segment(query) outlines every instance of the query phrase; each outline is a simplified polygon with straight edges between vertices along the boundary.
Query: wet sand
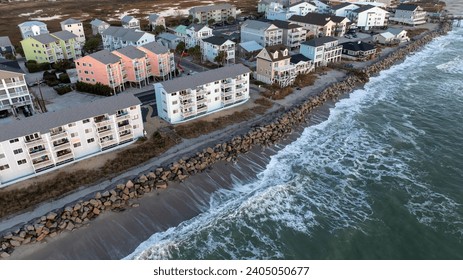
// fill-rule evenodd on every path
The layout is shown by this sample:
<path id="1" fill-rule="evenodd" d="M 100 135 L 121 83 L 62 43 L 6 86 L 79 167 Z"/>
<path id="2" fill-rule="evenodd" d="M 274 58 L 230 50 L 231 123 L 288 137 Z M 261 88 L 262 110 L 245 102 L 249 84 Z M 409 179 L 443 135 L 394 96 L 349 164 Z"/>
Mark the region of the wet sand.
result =
<path id="1" fill-rule="evenodd" d="M 139 207 L 128 209 L 122 213 L 106 212 L 91 222 L 86 226 L 70 232 L 65 232 L 54 238 L 47 238 L 46 242 L 30 244 L 19 247 L 13 253 L 10 259 L 34 259 L 38 260 L 77 259 L 121 259 L 132 253 L 141 243 L 157 232 L 164 231 L 196 216 L 209 208 L 209 200 L 213 192 L 221 188 L 232 188 L 234 183 L 245 183 L 256 179 L 256 175 L 265 168 L 271 157 L 286 145 L 297 139 L 305 127 L 319 123 L 327 119 L 329 115 L 329 108 L 335 104 L 331 102 L 313 111 L 310 121 L 277 145 L 264 149 L 256 147 L 246 154 L 239 155 L 237 163 L 218 162 L 205 172 L 190 177 L 183 182 L 170 184 L 168 189 L 155 191 L 138 200 Z"/>

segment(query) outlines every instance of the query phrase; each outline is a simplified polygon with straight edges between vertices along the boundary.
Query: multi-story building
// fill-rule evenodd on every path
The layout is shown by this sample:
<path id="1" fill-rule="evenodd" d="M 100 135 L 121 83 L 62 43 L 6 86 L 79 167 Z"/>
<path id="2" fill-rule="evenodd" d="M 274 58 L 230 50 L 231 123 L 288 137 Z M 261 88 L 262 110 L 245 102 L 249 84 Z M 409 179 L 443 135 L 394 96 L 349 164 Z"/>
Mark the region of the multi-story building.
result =
<path id="1" fill-rule="evenodd" d="M 132 16 L 126 15 L 121 18 L 121 23 L 124 28 L 128 28 L 133 29 L 140 30 L 140 21 L 134 17 Z"/>
<path id="2" fill-rule="evenodd" d="M 292 65 L 290 61 L 291 57 L 288 49 L 286 46 L 279 44 L 281 45 L 270 46 L 265 48 L 261 50 L 257 56 L 256 73 L 256 79 L 262 82 L 269 84 L 277 84 L 281 87 L 285 87 L 293 84 L 297 76 L 296 71 L 296 67 Z"/>
<path id="3" fill-rule="evenodd" d="M 332 6 L 332 13 L 337 16 L 351 18 L 351 12 L 361 7 L 358 5 L 348 2 L 344 2 L 346 3 L 341 3 L 337 5 Z"/>
<path id="4" fill-rule="evenodd" d="M 342 47 L 343 46 L 339 45 L 338 39 L 331 37 L 327 36 L 327 37 L 314 38 L 314 39 L 301 43 L 300 53 L 305 56 L 312 60 L 314 66 L 324 66 L 329 63 L 341 61 L 342 51 Z"/>
<path id="5" fill-rule="evenodd" d="M 47 170 L 53 170 L 63 166 L 68 163 L 98 154 L 109 149 L 115 149 L 121 145 L 129 143 L 144 135 L 139 99 L 131 94 L 124 94 L 81 104 L 77 104 L 64 110 L 35 115 L 31 117 L 13 121 L 0 126 L 1 133 L 0 138 L 0 186 L 3 187 L 14 182 L 35 176 Z"/>
<path id="6" fill-rule="evenodd" d="M 389 28 L 383 32 L 374 35 L 373 37 L 373 41 L 382 44 L 398 44 L 400 43 L 409 41 L 410 39 L 407 35 L 407 31 L 403 29 L 397 28 Z"/>
<path id="7" fill-rule="evenodd" d="M 132 85 L 139 86 L 140 88 L 147 85 L 149 81 L 149 78 L 152 67 L 151 63 L 149 63 L 147 54 L 133 46 L 129 46 L 113 51 L 112 53 L 117 56 L 121 58 L 122 65 L 125 65 L 121 70 L 125 71 L 127 76 L 124 80 Z"/>
<path id="8" fill-rule="evenodd" d="M 158 83 L 154 85 L 158 113 L 161 118 L 173 124 L 184 122 L 203 115 L 218 111 L 227 107 L 236 106 L 245 103 L 249 98 L 249 75 L 251 70 L 241 64 L 236 64 L 196 74 L 182 77 L 176 79 Z"/>
<path id="9" fill-rule="evenodd" d="M 289 5 L 288 7 L 288 11 L 295 14 L 296 15 L 304 16 L 308 13 L 313 12 L 317 12 L 318 9 L 316 5 L 312 3 L 304 1 L 299 1 L 301 2 L 296 2 Z"/>
<path id="10" fill-rule="evenodd" d="M 294 12 L 290 11 L 287 9 L 283 7 L 284 6 L 277 2 L 272 2 L 267 8 L 265 12 L 265 18 L 269 20 L 280 20 L 284 21 L 288 20 L 291 16 L 297 14 Z"/>
<path id="11" fill-rule="evenodd" d="M 0 58 L 0 111 L 7 111 L 8 115 L 10 113 L 16 117 L 18 112 L 22 111 L 27 115 L 33 112 L 33 106 L 32 101 L 25 79 L 25 75 L 19 66 L 16 62 L 5 61 Z"/>
<path id="12" fill-rule="evenodd" d="M 412 4 L 400 4 L 396 9 L 394 16 L 390 18 L 390 21 L 411 25 L 418 25 L 426 23 L 426 13 L 420 6 Z"/>
<path id="13" fill-rule="evenodd" d="M 175 50 L 177 46 L 180 42 L 184 42 L 185 39 L 181 37 L 174 34 L 168 33 L 162 33 L 157 36 L 157 42 L 158 42 L 170 49 Z"/>
<path id="14" fill-rule="evenodd" d="M 166 47 L 157 42 L 152 42 L 137 48 L 144 52 L 147 56 L 147 62 L 148 72 L 149 76 L 158 79 L 166 80 L 175 77 L 175 72 L 176 68 L 174 58 L 174 54 Z"/>
<path id="15" fill-rule="evenodd" d="M 295 68 L 296 77 L 301 74 L 306 74 L 314 70 L 314 66 L 311 60 L 303 55 L 301 54 L 296 54 L 291 56 L 290 60 L 290 64 L 294 66 Z"/>
<path id="16" fill-rule="evenodd" d="M 283 43 L 283 30 L 274 25 L 269 22 L 265 22 L 254 20 L 246 20 L 241 26 L 241 43 L 249 41 L 255 41 L 264 47 L 269 46 L 277 45 Z"/>
<path id="17" fill-rule="evenodd" d="M 301 42 L 306 40 L 306 33 L 307 31 L 301 26 L 297 24 L 286 21 L 285 21 L 276 20 L 271 22 L 272 24 L 276 26 L 280 29 L 283 30 L 283 44 L 289 48 L 291 50 L 295 49 L 300 47 Z"/>
<path id="18" fill-rule="evenodd" d="M 81 46 L 76 40 L 77 36 L 67 31 L 61 31 L 49 34 L 43 34 L 25 39 L 20 42 L 27 60 L 34 60 L 40 63 L 53 63 L 59 60 L 66 59 L 76 59 L 81 57 Z"/>
<path id="19" fill-rule="evenodd" d="M 151 14 L 148 16 L 149 24 L 150 26 L 152 31 L 154 31 L 156 27 L 157 26 L 161 26 L 165 28 L 166 28 L 165 19 L 164 17 L 158 14 Z"/>
<path id="20" fill-rule="evenodd" d="M 20 29 L 21 35 L 23 39 L 29 38 L 30 37 L 39 35 L 44 34 L 48 34 L 49 32 L 45 23 L 38 21 L 28 21 L 20 24 L 18 26 Z"/>
<path id="21" fill-rule="evenodd" d="M 95 35 L 99 34 L 101 35 L 110 25 L 110 24 L 104 21 L 97 19 L 95 19 L 90 22 L 92 29 L 92 34 Z"/>
<path id="22" fill-rule="evenodd" d="M 309 1 L 317 7 L 317 12 L 319 13 L 323 13 L 327 14 L 331 12 L 331 8 L 330 1 L 324 0 L 311 0 L 313 1 Z"/>
<path id="23" fill-rule="evenodd" d="M 83 57 L 75 61 L 78 74 L 78 80 L 85 83 L 94 84 L 100 83 L 101 84 L 106 85 L 112 88 L 114 94 L 125 89 L 125 84 L 127 77 L 127 72 L 125 71 L 120 57 L 106 50 L 102 50 Z"/>
<path id="24" fill-rule="evenodd" d="M 355 59 L 353 60 L 359 59 L 361 60 L 365 59 L 369 59 L 373 57 L 375 55 L 376 51 L 376 47 L 373 45 L 365 42 L 359 41 L 357 42 L 346 42 L 341 44 L 342 46 L 342 56 L 349 59 Z"/>
<path id="25" fill-rule="evenodd" d="M 74 34 L 68 31 L 60 31 L 52 33 L 50 35 L 58 39 L 59 39 L 59 44 L 62 50 L 65 59 L 76 59 L 81 57 L 82 55 L 81 44 L 77 41 L 78 37 Z"/>
<path id="26" fill-rule="evenodd" d="M 212 36 L 203 40 L 203 45 L 202 43 L 201 51 L 203 59 L 211 62 L 216 63 L 215 59 L 219 54 L 219 52 L 224 52 L 224 57 L 223 61 L 218 64 L 235 64 L 235 42 L 234 42 L 223 37 L 216 36 Z"/>
<path id="27" fill-rule="evenodd" d="M 4 55 L 10 54 L 14 56 L 16 56 L 16 54 L 15 49 L 10 40 L 8 36 L 1 36 L 0 39 L 0 58 L 4 58 L 6 56 Z"/>
<path id="28" fill-rule="evenodd" d="M 198 24 L 204 24 L 208 23 L 208 21 L 212 19 L 216 22 L 223 22 L 227 21 L 229 17 L 236 18 L 236 7 L 227 3 L 222 4 L 217 4 L 213 5 L 203 6 L 194 7 L 189 10 L 189 15 L 191 15 L 194 19 L 198 19 Z"/>
<path id="29" fill-rule="evenodd" d="M 202 42 L 203 39 L 208 38 L 213 36 L 213 31 L 211 28 L 204 24 L 192 24 L 186 28 L 186 39 L 185 41 L 187 48 L 191 48 L 197 46 L 201 46 Z"/>
<path id="30" fill-rule="evenodd" d="M 145 32 L 128 28 L 112 26 L 110 26 L 102 33 L 102 37 L 103 45 L 104 49 L 112 51 L 118 49 L 128 46 L 141 46 L 148 43 L 155 41 L 155 35 Z"/>
<path id="31" fill-rule="evenodd" d="M 296 3 L 301 2 L 301 0 L 259 0 L 257 7 L 258 9 L 258 13 L 265 13 L 267 9 L 271 4 L 272 3 L 277 3 L 284 7 L 288 7 Z"/>
<path id="32" fill-rule="evenodd" d="M 68 31 L 76 35 L 77 37 L 76 39 L 78 43 L 79 42 L 82 47 L 85 43 L 86 40 L 83 26 L 82 22 L 71 18 L 64 21 L 60 22 L 61 28 L 64 31 Z"/>
<path id="33" fill-rule="evenodd" d="M 364 5 L 357 9 L 350 12 L 350 19 L 354 22 L 356 22 L 356 26 L 364 30 L 369 30 L 377 27 L 379 28 L 387 26 L 388 12 L 378 7 L 370 5 Z"/>
<path id="34" fill-rule="evenodd" d="M 340 17 L 331 15 L 316 13 L 309 13 L 304 16 L 300 16 L 296 15 L 291 17 L 289 21 L 297 24 L 302 26 L 306 30 L 309 35 L 314 35 L 315 37 L 324 36 L 344 36 L 347 29 L 347 26 L 350 20 L 344 17 Z"/>

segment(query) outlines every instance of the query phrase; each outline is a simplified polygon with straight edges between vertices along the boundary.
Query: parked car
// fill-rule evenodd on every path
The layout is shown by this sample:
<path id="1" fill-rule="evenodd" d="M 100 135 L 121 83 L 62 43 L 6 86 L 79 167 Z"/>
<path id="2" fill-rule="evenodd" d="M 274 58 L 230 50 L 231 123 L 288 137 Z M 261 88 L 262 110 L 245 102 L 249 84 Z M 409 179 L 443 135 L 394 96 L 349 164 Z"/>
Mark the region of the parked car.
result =
<path id="1" fill-rule="evenodd" d="M 8 117 L 9 114 L 7 110 L 2 110 L 4 111 L 0 111 L 0 118 L 4 118 Z"/>
<path id="2" fill-rule="evenodd" d="M 299 87 L 297 87 L 296 90 L 301 90 L 301 88 Z"/>
<path id="3" fill-rule="evenodd" d="M 347 33 L 344 37 L 348 39 L 351 39 L 352 37 L 352 36 L 348 34 Z"/>

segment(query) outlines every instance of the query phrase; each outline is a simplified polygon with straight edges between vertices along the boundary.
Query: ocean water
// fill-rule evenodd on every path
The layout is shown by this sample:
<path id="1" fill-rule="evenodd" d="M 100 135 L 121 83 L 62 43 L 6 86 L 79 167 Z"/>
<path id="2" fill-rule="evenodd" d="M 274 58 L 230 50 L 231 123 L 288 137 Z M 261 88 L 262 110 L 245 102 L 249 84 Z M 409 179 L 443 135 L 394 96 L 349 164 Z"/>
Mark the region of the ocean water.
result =
<path id="1" fill-rule="evenodd" d="M 463 28 L 457 28 L 448 35 L 435 40 L 420 51 L 408 57 L 403 64 L 397 65 L 375 77 L 362 89 L 354 92 L 347 98 L 340 101 L 331 109 L 329 118 L 320 124 L 306 128 L 298 139 L 285 147 L 272 157 L 265 170 L 258 174 L 258 179 L 246 184 L 235 182 L 233 189 L 217 191 L 212 197 L 208 209 L 196 217 L 166 231 L 157 233 L 141 244 L 127 259 L 463 259 Z"/>

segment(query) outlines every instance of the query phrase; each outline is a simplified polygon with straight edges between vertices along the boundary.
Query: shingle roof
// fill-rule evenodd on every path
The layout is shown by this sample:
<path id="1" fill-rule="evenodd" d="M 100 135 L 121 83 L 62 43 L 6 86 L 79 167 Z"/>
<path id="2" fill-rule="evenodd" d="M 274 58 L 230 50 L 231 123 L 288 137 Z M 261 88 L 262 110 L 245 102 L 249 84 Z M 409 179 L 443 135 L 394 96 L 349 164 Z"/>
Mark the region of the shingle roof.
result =
<path id="1" fill-rule="evenodd" d="M 198 73 L 194 75 L 185 76 L 171 80 L 161 82 L 165 90 L 169 93 L 175 92 L 191 88 L 195 88 L 204 84 L 213 82 L 221 80 L 243 74 L 252 72 L 251 70 L 242 64 L 237 64 L 228 66 L 208 71 Z"/>
<path id="2" fill-rule="evenodd" d="M 115 26 L 110 26 L 101 34 L 120 38 L 125 41 L 138 41 L 146 32 L 141 31 L 137 31 L 133 29 Z"/>
<path id="3" fill-rule="evenodd" d="M 417 5 L 411 4 L 400 4 L 396 9 L 396 10 L 400 10 L 415 11 L 418 7 Z"/>
<path id="4" fill-rule="evenodd" d="M 0 59 L 0 70 L 1 70 L 18 73 L 24 73 L 22 69 L 20 67 L 17 61 L 13 60 L 9 60 L 1 58 Z"/>
<path id="5" fill-rule="evenodd" d="M 366 5 L 362 6 L 359 8 L 355 10 L 352 11 L 355 13 L 359 13 L 370 10 L 371 9 L 376 8 L 376 6 L 370 5 Z"/>
<path id="6" fill-rule="evenodd" d="M 341 44 L 343 47 L 343 49 L 351 50 L 352 51 L 370 51 L 375 49 L 375 46 L 371 44 L 360 41 L 358 42 L 346 42 Z"/>
<path id="7" fill-rule="evenodd" d="M 326 43 L 337 41 L 339 39 L 337 39 L 333 37 L 328 36 L 324 37 L 321 37 L 312 39 L 308 41 L 302 42 L 301 43 L 301 44 L 316 47 L 324 45 Z"/>
<path id="8" fill-rule="evenodd" d="M 250 52 L 259 51 L 263 49 L 263 47 L 255 41 L 249 41 L 238 44 L 242 47 L 242 48 L 248 52 Z"/>
<path id="9" fill-rule="evenodd" d="M 274 20 L 275 21 L 271 21 L 271 23 L 279 28 L 284 29 L 290 29 L 299 28 L 303 27 L 299 25 L 288 21 Z"/>
<path id="10" fill-rule="evenodd" d="M 158 35 L 157 38 L 164 39 L 171 41 L 179 39 L 180 39 L 182 38 L 174 34 L 168 33 L 162 33 Z"/>
<path id="11" fill-rule="evenodd" d="M 332 6 L 333 11 L 334 10 L 338 10 L 351 5 L 355 5 L 353 3 L 345 2 L 347 3 L 343 3 L 336 5 Z"/>
<path id="12" fill-rule="evenodd" d="M 47 44 L 58 41 L 58 39 L 54 37 L 47 33 L 46 34 L 42 34 L 35 36 L 29 37 L 32 39 L 34 39 L 43 44 Z"/>
<path id="13" fill-rule="evenodd" d="M 242 27 L 259 30 L 265 30 L 272 26 L 270 22 L 266 22 L 255 20 L 246 20 L 242 25 Z"/>
<path id="14" fill-rule="evenodd" d="M 300 1 L 289 5 L 289 7 L 290 7 L 296 6 L 302 4 L 306 3 L 304 4 L 309 4 L 313 6 L 315 6 L 315 4 L 308 2 L 302 1 Z"/>
<path id="15" fill-rule="evenodd" d="M 24 22 L 18 25 L 20 27 L 30 26 L 37 25 L 45 25 L 46 27 L 46 24 L 42 22 L 38 21 L 27 21 L 25 22 Z"/>
<path id="16" fill-rule="evenodd" d="M 89 56 L 100 62 L 104 64 L 112 64 L 116 63 L 120 61 L 120 58 L 109 51 L 107 50 L 103 50 L 87 55 Z"/>
<path id="17" fill-rule="evenodd" d="M 48 133 L 51 129 L 71 123 L 105 114 L 115 114 L 119 110 L 141 104 L 140 100 L 132 94 L 124 93 L 115 96 L 98 99 L 89 103 L 75 104 L 74 106 L 58 111 L 41 114 L 37 114 L 33 116 L 19 120 L 13 120 L 6 124 L 0 126 L 0 131 L 3 131 L 0 135 L 0 141 L 5 141 L 38 132 L 43 133 Z"/>
<path id="18" fill-rule="evenodd" d="M 0 36 L 0 46 L 12 46 L 12 44 L 8 36 Z"/>
<path id="19" fill-rule="evenodd" d="M 219 9 L 230 9 L 234 7 L 233 5 L 226 3 L 222 4 L 221 4 L 202 6 L 194 7 L 189 10 L 189 13 L 203 12 L 207 12 Z"/>
<path id="20" fill-rule="evenodd" d="M 162 17 L 158 14 L 150 14 L 148 18 L 150 22 L 151 21 L 155 21 L 159 18 Z"/>
<path id="21" fill-rule="evenodd" d="M 392 34 L 397 35 L 404 31 L 404 29 L 396 28 L 389 28 L 384 32 L 390 32 Z"/>
<path id="22" fill-rule="evenodd" d="M 296 64 L 300 62 L 301 61 L 306 61 L 304 62 L 311 61 L 311 59 L 310 59 L 305 56 L 301 54 L 294 54 L 296 55 L 292 55 L 290 61 L 291 64 Z"/>
<path id="23" fill-rule="evenodd" d="M 125 16 L 121 18 L 121 22 L 125 23 L 129 23 L 132 19 L 136 19 L 134 17 L 129 15 L 125 15 Z"/>
<path id="24" fill-rule="evenodd" d="M 186 34 L 186 30 L 187 26 L 183 25 L 180 25 L 175 28 L 175 32 L 183 34 Z"/>
<path id="25" fill-rule="evenodd" d="M 109 24 L 104 21 L 97 19 L 95 19 L 91 21 L 90 24 L 95 26 L 99 26 L 103 24 Z"/>
<path id="26" fill-rule="evenodd" d="M 277 44 L 279 45 L 269 46 L 264 49 L 270 54 L 270 59 L 273 61 L 279 61 L 284 60 L 290 58 L 289 51 L 287 47 L 282 44 Z M 276 52 L 278 52 L 278 54 L 277 58 L 274 58 L 273 55 Z M 286 50 L 288 50 L 287 55 L 284 55 L 283 51 Z"/>
<path id="27" fill-rule="evenodd" d="M 347 18 L 343 17 L 317 13 L 309 13 L 304 16 L 294 15 L 289 18 L 290 21 L 300 22 L 310 24 L 321 26 L 325 26 L 330 20 L 336 23 L 337 23 L 341 22 Z"/>
<path id="28" fill-rule="evenodd" d="M 222 45 L 230 39 L 225 38 L 221 36 L 213 36 L 205 39 L 203 39 L 203 42 L 207 42 L 213 45 L 221 46 Z"/>
<path id="29" fill-rule="evenodd" d="M 152 42 L 147 44 L 146 44 L 142 46 L 144 48 L 154 53 L 158 54 L 162 54 L 169 53 L 169 49 L 161 44 L 157 42 Z M 178 38 L 178 36 L 175 36 L 174 34 L 174 36 Z"/>
<path id="30" fill-rule="evenodd" d="M 55 36 L 65 41 L 76 38 L 78 37 L 74 34 L 68 31 L 59 31 L 57 32 L 56 32 L 49 34 Z"/>
<path id="31" fill-rule="evenodd" d="M 68 18 L 70 19 L 67 19 L 63 21 L 60 22 L 60 24 L 70 24 L 83 23 L 80 21 L 72 18 Z"/>
<path id="32" fill-rule="evenodd" d="M 123 55 L 132 59 L 137 59 L 145 57 L 146 54 L 142 51 L 133 46 L 128 46 L 114 51 L 115 53 L 119 53 Z"/>
<path id="33" fill-rule="evenodd" d="M 207 26 L 206 24 L 191 24 L 186 28 L 188 29 L 192 29 L 196 32 Z"/>

